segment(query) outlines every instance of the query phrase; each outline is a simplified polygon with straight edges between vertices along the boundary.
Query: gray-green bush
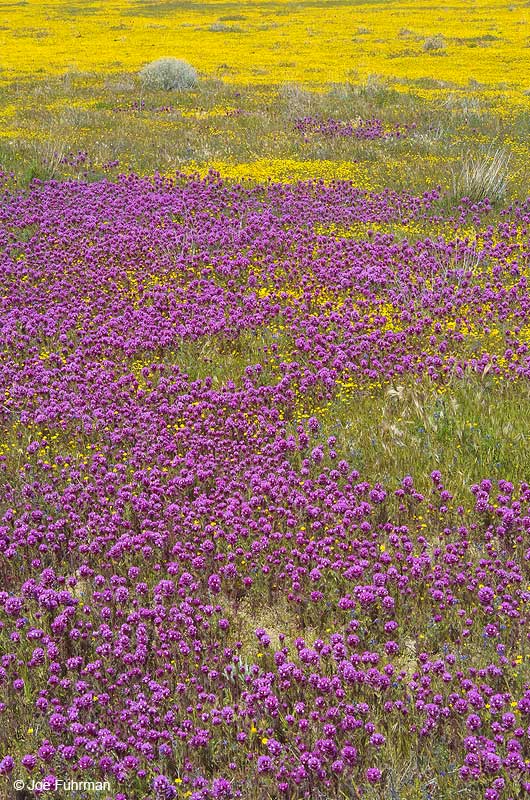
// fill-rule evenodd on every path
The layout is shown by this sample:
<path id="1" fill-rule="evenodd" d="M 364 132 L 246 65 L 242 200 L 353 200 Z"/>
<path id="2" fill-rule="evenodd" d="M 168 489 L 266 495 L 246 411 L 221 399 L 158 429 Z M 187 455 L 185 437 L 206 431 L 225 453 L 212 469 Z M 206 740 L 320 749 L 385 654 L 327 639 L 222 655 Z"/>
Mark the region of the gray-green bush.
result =
<path id="1" fill-rule="evenodd" d="M 187 61 L 171 57 L 164 57 L 154 61 L 143 67 L 140 73 L 140 78 L 145 88 L 155 90 L 178 91 L 183 91 L 191 89 L 197 84 L 197 72 Z"/>

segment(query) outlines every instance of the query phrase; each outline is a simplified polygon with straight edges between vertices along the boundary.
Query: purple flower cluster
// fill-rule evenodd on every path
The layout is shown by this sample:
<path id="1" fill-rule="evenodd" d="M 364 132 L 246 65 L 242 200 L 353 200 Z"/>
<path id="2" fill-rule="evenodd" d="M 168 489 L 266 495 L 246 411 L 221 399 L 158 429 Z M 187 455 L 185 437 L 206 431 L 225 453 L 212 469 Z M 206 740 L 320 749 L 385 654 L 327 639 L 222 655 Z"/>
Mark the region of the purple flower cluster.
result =
<path id="1" fill-rule="evenodd" d="M 64 156 L 60 158 L 60 163 L 64 165 L 75 167 L 81 166 L 86 164 L 88 157 L 88 153 L 85 151 L 79 151 L 76 153 L 70 152 Z"/>
<path id="2" fill-rule="evenodd" d="M 59 157 L 58 153 L 55 154 L 62 166 L 69 167 L 74 172 L 82 170 L 81 175 L 85 178 L 99 168 L 104 172 L 109 172 L 118 167 L 120 162 L 115 159 L 104 162 L 100 164 L 96 164 L 86 151 L 79 151 L 75 153 L 71 152 Z"/>
<path id="3" fill-rule="evenodd" d="M 530 786 L 530 684 L 524 662 L 529 644 L 530 485 L 485 479 L 470 488 L 471 507 L 458 506 L 439 472 L 433 472 L 430 492 L 420 493 L 409 475 L 393 487 L 362 478 L 323 431 L 319 408 L 346 386 L 357 392 L 401 378 L 423 376 L 440 385 L 472 372 L 520 382 L 530 375 L 527 335 L 530 304 L 526 274 L 530 202 L 509 207 L 497 225 L 486 224 L 490 205 L 464 201 L 444 223 L 452 238 L 399 239 L 379 229 L 390 223 L 414 227 L 435 219 L 437 194 L 368 194 L 345 182 L 228 186 L 212 173 L 205 179 L 122 176 L 115 182 L 34 182 L 25 194 L 4 195 L 0 213 L 0 422 L 12 445 L 0 457 L 0 643 L 0 776 L 56 774 L 112 782 L 117 797 L 229 799 L 239 797 L 309 798 L 316 785 L 329 798 L 372 792 L 389 780 L 393 742 L 408 742 L 418 764 L 444 749 L 462 788 L 491 799 Z M 468 345 L 469 330 L 503 330 L 487 348 Z M 362 238 L 321 233 L 324 225 L 367 226 Z M 225 373 L 193 371 L 209 356 L 226 360 Z M 460 226 L 481 225 L 476 242 L 458 238 Z M 31 733 L 16 727 L 30 709 Z"/>
<path id="4" fill-rule="evenodd" d="M 357 121 L 345 121 L 332 118 L 320 119 L 322 118 L 308 116 L 297 120 L 294 125 L 295 130 L 305 135 L 354 138 L 364 140 L 369 140 L 395 138 L 403 138 L 414 125 L 396 124 L 392 126 L 385 126 L 380 119 L 375 118 Z"/>

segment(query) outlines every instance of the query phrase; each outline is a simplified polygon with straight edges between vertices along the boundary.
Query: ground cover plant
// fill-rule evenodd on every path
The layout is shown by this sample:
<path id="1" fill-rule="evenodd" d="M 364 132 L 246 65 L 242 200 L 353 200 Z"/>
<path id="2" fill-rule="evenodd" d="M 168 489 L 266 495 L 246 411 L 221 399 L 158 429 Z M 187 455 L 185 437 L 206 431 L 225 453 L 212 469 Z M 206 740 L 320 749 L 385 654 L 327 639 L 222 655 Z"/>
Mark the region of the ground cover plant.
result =
<path id="1" fill-rule="evenodd" d="M 0 564 L 0 797 L 229 800 L 522 800 L 530 795 L 530 479 L 528 465 L 530 386 L 530 217 L 524 2 L 412 7 L 390 2 L 316 4 L 311 2 L 51 4 L 6 5 L 0 90 Z"/>
<path id="2" fill-rule="evenodd" d="M 116 182 L 35 182 L 28 192 L 3 197 L 2 336 L 4 513 L 2 519 L 2 673 L 7 751 L 0 770 L 111 778 L 129 796 L 368 796 L 379 782 L 404 797 L 453 793 L 522 796 L 527 776 L 529 693 L 524 663 L 528 644 L 528 484 L 524 482 L 530 338 L 527 280 L 529 204 L 508 206 L 491 226 L 491 204 L 462 203 L 451 217 L 439 215 L 436 194 L 368 194 L 346 182 L 229 186 L 214 173 L 203 180 L 124 177 Z M 446 237 L 409 239 L 371 230 L 387 223 L 441 227 Z M 364 237 L 322 232 L 329 225 L 371 225 Z M 478 225 L 473 244 L 457 233 L 471 216 Z M 398 407 L 377 420 L 373 411 L 390 403 Z M 12 742 L 22 740 L 27 752 L 11 754 Z M 400 406 L 417 412 L 400 419 Z"/>

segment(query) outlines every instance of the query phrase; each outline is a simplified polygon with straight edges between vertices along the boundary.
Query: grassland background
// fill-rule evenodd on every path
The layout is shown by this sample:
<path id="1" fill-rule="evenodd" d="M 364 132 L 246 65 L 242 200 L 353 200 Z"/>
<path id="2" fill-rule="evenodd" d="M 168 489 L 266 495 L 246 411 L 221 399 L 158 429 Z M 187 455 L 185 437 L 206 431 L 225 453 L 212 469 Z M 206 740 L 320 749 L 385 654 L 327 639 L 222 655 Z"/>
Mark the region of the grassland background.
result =
<path id="1" fill-rule="evenodd" d="M 450 215 L 455 180 L 468 159 L 488 160 L 499 150 L 508 155 L 506 202 L 528 196 L 530 172 L 530 6 L 521 0 L 462 0 L 448 4 L 394 0 L 315 2 L 38 2 L 24 1 L 0 4 L 0 164 L 6 183 L 22 189 L 34 178 L 96 180 L 132 170 L 142 174 L 218 170 L 226 179 L 253 181 L 345 178 L 366 189 L 392 188 L 420 193 L 439 185 L 444 193 L 439 213 Z M 392 484 L 410 472 L 422 490 L 432 469 L 439 469 L 468 512 L 471 501 L 470 484 L 486 476 L 519 482 L 528 478 L 528 387 L 525 381 L 507 382 L 485 374 L 452 381 L 446 388 L 408 378 L 394 386 L 377 386 L 362 394 L 346 386 L 327 406 L 306 408 L 302 416 L 319 415 L 325 434 L 337 437 L 336 451 L 365 475 Z M 258 361 L 270 331 L 218 351 L 215 341 L 184 345 L 174 357 L 193 378 L 211 376 L 216 384 L 241 381 L 246 365 Z M 396 123 L 411 126 L 406 137 L 381 141 L 300 136 L 293 124 L 303 116 L 350 119 L 378 117 L 389 127 Z M 197 89 L 183 94 L 144 93 L 136 73 L 145 63 L 165 54 L 187 59 L 201 71 Z M 19 429 L 9 421 L 1 433 L 0 454 L 7 456 L 7 477 L 19 474 Z M 387 231 L 400 239 L 436 236 L 450 240 L 456 232 L 441 221 L 438 226 L 394 225 Z M 496 321 L 488 332 L 475 330 L 465 343 L 472 351 L 501 352 L 504 330 Z M 58 432 L 45 456 L 53 463 L 67 451 L 66 438 Z M 471 222 L 457 231 L 458 238 L 478 241 L 479 231 Z M 28 737 L 21 733 L 16 748 L 29 752 Z M 281 340 L 285 357 L 291 356 L 288 331 Z M 430 37 L 442 37 L 441 47 L 425 47 Z M 492 212 L 487 223 L 498 223 L 501 203 Z M 363 238 L 365 229 L 335 232 Z M 241 639 L 249 642 L 255 615 Z M 520 274 L 530 274 L 527 262 Z M 527 327 L 520 334 L 530 340 Z"/>

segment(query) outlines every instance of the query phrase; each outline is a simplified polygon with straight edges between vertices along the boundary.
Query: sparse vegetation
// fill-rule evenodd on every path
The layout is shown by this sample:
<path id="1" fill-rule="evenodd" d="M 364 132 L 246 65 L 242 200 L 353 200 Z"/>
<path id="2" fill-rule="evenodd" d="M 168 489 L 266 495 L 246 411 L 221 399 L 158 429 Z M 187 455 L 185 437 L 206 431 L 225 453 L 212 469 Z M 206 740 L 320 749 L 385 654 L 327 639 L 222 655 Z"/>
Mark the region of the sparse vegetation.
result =
<path id="1" fill-rule="evenodd" d="M 72 72 L 65 78 L 47 79 L 30 86 L 5 88 L 0 104 L 8 113 L 0 146 L 2 166 L 24 184 L 33 177 L 85 177 L 90 180 L 131 170 L 142 173 L 180 169 L 205 171 L 212 163 L 224 173 L 239 168 L 238 175 L 261 178 L 266 162 L 282 163 L 281 178 L 340 174 L 350 176 L 366 188 L 410 188 L 421 193 L 425 186 L 439 186 L 452 197 L 464 158 L 459 162 L 457 153 L 465 148 L 468 157 L 483 161 L 489 149 L 483 143 L 490 141 L 511 155 L 508 165 L 508 196 L 523 197 L 525 181 L 530 179 L 530 157 L 528 151 L 528 116 L 522 110 L 511 124 L 500 122 L 496 112 L 498 99 L 494 94 L 485 98 L 481 86 L 462 89 L 422 83 L 418 88 L 409 83 L 389 83 L 375 77 L 361 84 L 349 83 L 331 85 L 326 92 L 314 92 L 293 83 L 256 92 L 252 87 L 240 87 L 212 79 L 201 80 L 191 91 L 169 93 L 161 89 L 142 92 L 131 74 L 101 79 Z M 307 117 L 345 121 L 379 119 L 387 130 L 406 120 L 412 127 L 406 136 L 389 140 L 362 140 L 350 137 L 301 136 L 295 129 L 297 120 Z M 83 163 L 72 161 L 68 154 L 87 153 Z M 446 94 L 444 102 L 429 99 L 429 92 Z"/>

